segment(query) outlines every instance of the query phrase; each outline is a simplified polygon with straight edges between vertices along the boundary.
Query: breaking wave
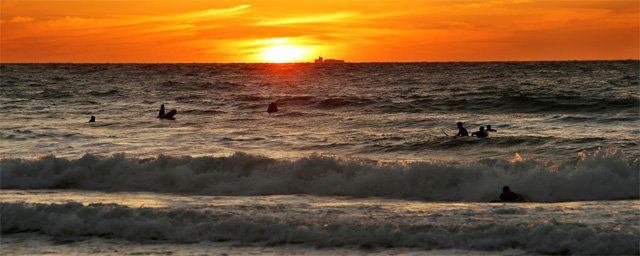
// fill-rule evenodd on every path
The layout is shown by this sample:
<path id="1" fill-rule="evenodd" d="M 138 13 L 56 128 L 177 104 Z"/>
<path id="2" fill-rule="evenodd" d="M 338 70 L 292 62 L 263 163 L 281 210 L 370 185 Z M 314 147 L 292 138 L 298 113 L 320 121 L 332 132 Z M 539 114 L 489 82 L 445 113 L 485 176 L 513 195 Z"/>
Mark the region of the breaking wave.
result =
<path id="1" fill-rule="evenodd" d="M 581 255 L 608 254 L 638 254 L 638 232 L 628 233 L 608 229 L 602 230 L 574 223 L 551 222 L 512 224 L 498 222 L 490 224 L 439 223 L 433 224 L 394 224 L 385 222 L 363 222 L 356 218 L 334 218 L 330 224 L 306 219 L 265 217 L 183 209 L 145 208 L 131 208 L 114 204 L 93 204 L 86 206 L 79 203 L 47 204 L 1 203 L 2 234 L 37 232 L 62 240 L 92 237 L 114 238 L 138 242 L 165 241 L 183 243 L 195 243 L 205 241 L 223 242 L 228 241 L 268 245 L 303 244 L 307 246 L 373 248 L 411 247 L 432 249 L 465 248 L 477 250 L 502 250 L 514 248 L 544 254 L 576 254 Z"/>
<path id="2" fill-rule="evenodd" d="M 582 154 L 580 159 L 556 163 L 543 160 L 517 158 L 513 160 L 486 159 L 470 163 L 444 162 L 396 162 L 386 163 L 369 160 L 353 159 L 315 154 L 292 160 L 272 158 L 244 153 L 238 153 L 225 157 L 173 157 L 160 155 L 155 158 L 131 158 L 121 154 L 110 157 L 100 157 L 88 154 L 79 159 L 69 159 L 48 155 L 36 160 L 10 159 L 0 160 L 1 188 L 6 189 L 75 189 L 109 191 L 143 191 L 173 193 L 189 193 L 213 195 L 262 195 L 285 194 L 338 195 L 361 197 L 375 196 L 418 199 L 428 201 L 484 201 L 496 199 L 503 185 L 510 185 L 515 192 L 523 194 L 528 201 L 543 202 L 631 199 L 639 198 L 640 165 L 637 158 L 627 160 L 620 150 L 598 150 L 588 154 Z"/>

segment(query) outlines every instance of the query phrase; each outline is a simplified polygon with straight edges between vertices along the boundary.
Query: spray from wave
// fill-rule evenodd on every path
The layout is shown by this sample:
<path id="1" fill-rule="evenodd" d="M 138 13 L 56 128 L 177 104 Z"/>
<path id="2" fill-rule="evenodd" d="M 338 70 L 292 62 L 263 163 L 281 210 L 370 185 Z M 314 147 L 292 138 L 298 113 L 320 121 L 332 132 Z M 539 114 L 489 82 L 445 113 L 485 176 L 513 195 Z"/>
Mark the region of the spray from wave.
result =
<path id="1" fill-rule="evenodd" d="M 557 163 L 541 160 L 517 158 L 511 161 L 487 159 L 465 164 L 453 162 L 396 162 L 388 163 L 315 154 L 293 160 L 277 159 L 243 153 L 236 153 L 227 157 L 173 157 L 161 155 L 148 159 L 129 158 L 121 154 L 110 157 L 100 157 L 88 154 L 79 159 L 72 160 L 48 155 L 36 160 L 4 159 L 0 161 L 1 188 L 6 189 L 73 189 L 111 191 L 144 191 L 170 193 L 188 193 L 214 195 L 262 195 L 285 194 L 336 195 L 363 197 L 374 196 L 421 199 L 427 201 L 485 201 L 497 198 L 502 186 L 510 185 L 515 192 L 523 194 L 527 201 L 544 202 L 599 200 L 638 199 L 640 184 L 639 159 L 626 159 L 620 150 L 597 150 L 591 153 L 582 154 L 580 159 Z"/>

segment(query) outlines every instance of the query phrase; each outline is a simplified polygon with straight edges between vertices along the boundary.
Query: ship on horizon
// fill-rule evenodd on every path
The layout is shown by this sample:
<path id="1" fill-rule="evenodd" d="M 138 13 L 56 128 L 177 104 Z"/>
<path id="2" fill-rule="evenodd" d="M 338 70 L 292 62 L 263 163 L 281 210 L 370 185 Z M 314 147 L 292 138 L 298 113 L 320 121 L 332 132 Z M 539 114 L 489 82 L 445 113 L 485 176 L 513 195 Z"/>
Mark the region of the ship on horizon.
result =
<path id="1" fill-rule="evenodd" d="M 314 63 L 345 63 L 345 61 L 344 60 L 332 59 L 323 59 L 322 55 L 321 57 L 320 55 L 317 60 L 316 58 L 314 61 Z"/>

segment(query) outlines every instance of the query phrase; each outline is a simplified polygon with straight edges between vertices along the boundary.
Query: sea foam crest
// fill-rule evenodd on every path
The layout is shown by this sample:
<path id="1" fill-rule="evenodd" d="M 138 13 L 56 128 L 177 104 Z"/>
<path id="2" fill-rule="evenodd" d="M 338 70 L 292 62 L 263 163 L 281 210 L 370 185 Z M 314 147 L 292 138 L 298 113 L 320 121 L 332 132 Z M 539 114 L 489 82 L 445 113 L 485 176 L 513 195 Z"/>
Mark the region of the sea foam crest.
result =
<path id="1" fill-rule="evenodd" d="M 589 228 L 577 223 L 560 223 L 550 222 L 511 224 L 506 223 L 478 224 L 448 222 L 416 225 L 379 222 L 363 222 L 357 218 L 336 218 L 329 224 L 311 220 L 224 214 L 185 209 L 135 208 L 110 204 L 94 204 L 86 206 L 79 203 L 52 204 L 0 203 L 2 234 L 37 232 L 62 240 L 92 237 L 113 238 L 139 242 L 156 241 L 166 241 L 182 243 L 193 243 L 205 241 L 230 241 L 271 246 L 275 245 L 298 244 L 320 247 L 390 248 L 405 247 L 435 249 L 462 248 L 477 250 L 492 250 L 521 249 L 525 251 L 546 254 L 609 255 L 635 255 L 639 253 L 638 232 L 629 233 L 608 229 Z"/>
<path id="2" fill-rule="evenodd" d="M 560 163 L 531 159 L 516 159 L 512 161 L 489 159 L 468 163 L 444 162 L 397 162 L 387 163 L 314 154 L 294 160 L 276 159 L 263 156 L 239 153 L 224 157 L 172 157 L 163 155 L 146 159 L 130 158 L 120 154 L 110 157 L 100 157 L 88 154 L 79 159 L 69 159 L 48 155 L 36 160 L 10 159 L 0 160 L 1 188 L 6 189 L 73 189 L 115 191 L 143 191 L 177 193 L 191 193 L 213 195 L 262 195 L 285 194 L 339 195 L 360 197 L 375 196 L 441 201 L 484 201 L 496 199 L 504 185 L 510 185 L 512 190 L 523 195 L 528 201 L 545 202 L 595 200 L 639 199 L 639 159 L 626 159 L 619 150 L 598 150 L 575 160 Z"/>

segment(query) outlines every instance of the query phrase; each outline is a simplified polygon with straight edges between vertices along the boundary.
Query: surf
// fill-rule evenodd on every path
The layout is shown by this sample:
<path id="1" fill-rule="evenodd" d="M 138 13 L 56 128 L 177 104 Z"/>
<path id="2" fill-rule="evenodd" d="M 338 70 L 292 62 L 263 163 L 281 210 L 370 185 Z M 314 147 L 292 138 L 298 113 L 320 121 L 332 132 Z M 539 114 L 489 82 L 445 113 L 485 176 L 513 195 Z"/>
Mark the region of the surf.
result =
<path id="1" fill-rule="evenodd" d="M 450 161 L 383 162 L 372 160 L 313 154 L 295 159 L 280 159 L 239 152 L 229 156 L 217 157 L 176 157 L 160 155 L 154 158 L 134 158 L 121 154 L 105 157 L 88 154 L 78 159 L 70 159 L 48 155 L 38 159 L 0 159 L 1 189 L 74 189 L 108 191 L 145 191 L 165 193 L 183 193 L 213 195 L 266 195 L 283 194 L 335 195 L 363 197 L 378 196 L 396 198 L 410 198 L 428 201 L 451 201 L 484 202 L 497 198 L 503 185 L 507 185 L 530 201 L 539 202 L 551 202 L 601 200 L 638 199 L 639 179 L 639 162 L 637 158 L 628 159 L 618 150 L 598 150 L 580 155 L 581 159 L 554 163 L 543 159 L 523 159 L 518 156 L 512 160 L 488 159 L 465 163 Z"/>

